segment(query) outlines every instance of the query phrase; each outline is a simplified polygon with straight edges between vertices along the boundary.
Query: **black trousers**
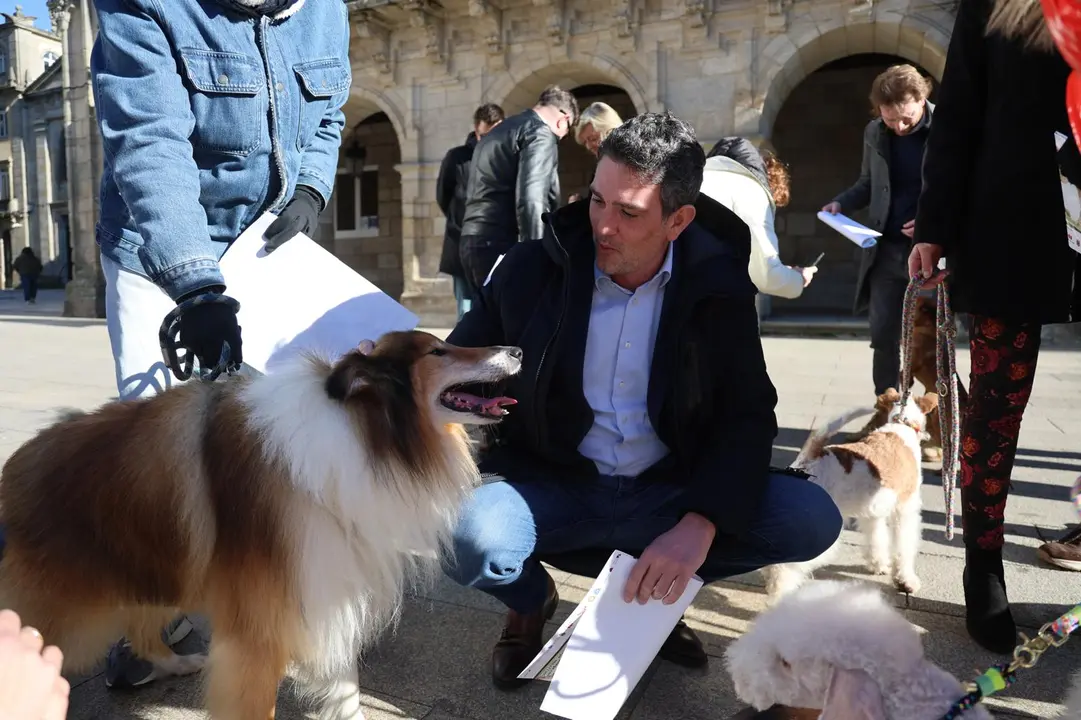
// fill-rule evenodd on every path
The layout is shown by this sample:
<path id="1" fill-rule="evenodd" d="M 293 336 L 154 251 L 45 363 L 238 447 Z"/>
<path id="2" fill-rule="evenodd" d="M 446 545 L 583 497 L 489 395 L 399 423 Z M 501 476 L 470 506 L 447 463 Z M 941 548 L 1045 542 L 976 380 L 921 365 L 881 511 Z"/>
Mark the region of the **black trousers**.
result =
<path id="1" fill-rule="evenodd" d="M 484 283 L 500 255 L 504 254 L 509 249 L 505 241 L 497 242 L 483 236 L 463 236 L 459 240 L 459 256 L 464 272 L 464 277 L 469 286 L 470 294 L 472 298 Z"/>
<path id="2" fill-rule="evenodd" d="M 908 239 L 902 236 L 901 238 L 882 238 L 876 251 L 876 255 L 866 281 L 869 289 L 869 321 L 873 354 L 873 380 L 876 396 L 881 394 L 891 387 L 899 389 L 901 337 L 904 298 L 908 284 L 908 258 L 910 250 Z"/>

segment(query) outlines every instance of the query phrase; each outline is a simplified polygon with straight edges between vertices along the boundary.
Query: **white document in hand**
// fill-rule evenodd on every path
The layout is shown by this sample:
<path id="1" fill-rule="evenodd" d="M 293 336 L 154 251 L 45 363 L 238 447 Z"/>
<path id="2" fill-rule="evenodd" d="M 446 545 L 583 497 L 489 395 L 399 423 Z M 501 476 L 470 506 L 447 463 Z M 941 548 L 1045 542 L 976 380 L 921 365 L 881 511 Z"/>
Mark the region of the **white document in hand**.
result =
<path id="1" fill-rule="evenodd" d="M 669 606 L 652 598 L 644 605 L 623 602 L 622 590 L 637 559 L 617 550 L 612 555 L 585 598 L 549 643 L 519 677 L 532 678 L 555 654 L 562 643 L 566 646 L 540 710 L 571 720 L 610 720 L 616 716 L 659 651 L 661 647 L 702 586 L 701 579 L 693 578 L 679 600 Z"/>
<path id="2" fill-rule="evenodd" d="M 877 242 L 876 238 L 881 236 L 881 234 L 839 213 L 834 215 L 821 210 L 817 215 L 818 219 L 837 231 L 860 247 L 865 249 L 874 246 Z"/>
<path id="3" fill-rule="evenodd" d="M 419 321 L 417 317 L 305 235 L 299 234 L 268 255 L 264 250 L 263 234 L 275 217 L 272 213 L 264 213 L 230 247 L 219 263 L 227 286 L 226 294 L 240 302 L 239 321 L 242 334 L 244 364 L 266 374 L 301 351 L 310 350 L 336 358 L 354 348 L 364 339 L 375 340 L 385 332 L 414 329 Z"/>

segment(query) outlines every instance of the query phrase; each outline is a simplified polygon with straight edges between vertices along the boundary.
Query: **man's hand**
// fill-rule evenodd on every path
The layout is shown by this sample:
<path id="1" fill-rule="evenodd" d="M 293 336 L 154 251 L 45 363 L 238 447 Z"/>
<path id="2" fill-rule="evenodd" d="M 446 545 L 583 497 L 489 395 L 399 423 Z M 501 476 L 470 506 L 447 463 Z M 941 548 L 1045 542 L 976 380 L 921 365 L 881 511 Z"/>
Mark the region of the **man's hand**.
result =
<path id="1" fill-rule="evenodd" d="M 704 563 L 716 533 L 716 528 L 709 520 L 695 513 L 688 513 L 674 528 L 656 538 L 644 551 L 633 567 L 623 592 L 624 602 L 630 602 L 636 598 L 640 604 L 645 604 L 651 596 L 656 599 L 663 599 L 664 604 L 672 604 L 681 597 L 692 577 Z"/>
<path id="2" fill-rule="evenodd" d="M 834 201 L 825 205 L 821 211 L 834 215 L 838 214 L 842 212 L 842 208 L 839 202 Z"/>
<path id="3" fill-rule="evenodd" d="M 199 361 L 200 367 L 207 370 L 217 367 L 223 352 L 224 344 L 228 343 L 230 347 L 230 358 L 226 369 L 238 369 L 243 361 L 241 330 L 236 313 L 229 305 L 217 302 L 208 302 L 190 307 L 182 313 L 179 319 L 178 343 L 189 350 Z M 208 291 L 221 294 L 225 288 L 218 286 Z M 180 298 L 179 304 L 199 292 Z M 171 368 L 178 377 L 180 368 Z"/>
<path id="4" fill-rule="evenodd" d="M 914 238 L 914 219 L 907 222 L 902 226 L 901 231 L 904 235 L 910 238 Z"/>
<path id="5" fill-rule="evenodd" d="M 811 267 L 793 267 L 793 269 L 800 273 L 803 278 L 803 287 L 806 288 L 811 282 L 818 269 L 816 265 Z"/>
<path id="6" fill-rule="evenodd" d="M 44 647 L 43 637 L 33 628 L 22 626 L 20 617 L 9 609 L 0 612 L 0 716 L 14 720 L 63 720 L 66 716 L 69 702 L 70 684 L 61 675 L 63 655 L 56 646 Z"/>
<path id="7" fill-rule="evenodd" d="M 293 197 L 280 214 L 270 225 L 264 235 L 266 252 L 269 253 L 297 235 L 302 233 L 310 237 L 317 225 L 322 203 L 321 197 L 312 189 L 306 186 L 298 185 Z"/>
<path id="8" fill-rule="evenodd" d="M 943 280 L 947 273 L 946 271 L 936 271 L 943 252 L 941 246 L 927 243 L 918 243 L 913 246 L 908 263 L 910 277 L 920 275 L 926 280 L 922 286 L 924 290 L 935 287 Z"/>

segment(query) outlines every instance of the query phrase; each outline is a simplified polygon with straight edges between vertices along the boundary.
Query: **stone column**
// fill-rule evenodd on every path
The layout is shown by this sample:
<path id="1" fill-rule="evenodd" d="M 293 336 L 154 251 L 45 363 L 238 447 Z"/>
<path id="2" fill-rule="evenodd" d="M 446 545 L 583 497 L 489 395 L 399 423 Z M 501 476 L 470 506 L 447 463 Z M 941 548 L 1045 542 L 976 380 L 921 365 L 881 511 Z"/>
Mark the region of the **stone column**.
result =
<path id="1" fill-rule="evenodd" d="M 34 122 L 32 130 L 34 134 L 35 151 L 36 199 L 35 213 L 37 217 L 37 240 L 39 244 L 35 250 L 41 259 L 42 263 L 46 264 L 55 259 L 56 247 L 54 226 L 51 205 L 53 198 L 52 188 L 53 184 L 53 177 L 51 161 L 51 154 L 48 142 L 48 124 Z"/>
<path id="2" fill-rule="evenodd" d="M 402 261 L 403 283 L 402 304 L 420 317 L 420 326 L 438 328 L 453 327 L 457 317 L 452 282 L 449 277 L 438 273 L 438 267 L 443 241 L 443 218 L 435 199 L 435 184 L 441 162 L 402 163 L 395 168 L 401 176 L 402 200 Z"/>
<path id="3" fill-rule="evenodd" d="M 55 4 L 64 49 L 62 55 L 63 99 L 68 169 L 69 230 L 72 244 L 73 279 L 66 286 L 64 315 L 78 317 L 105 317 L 105 283 L 102 273 L 94 228 L 98 214 L 97 199 L 101 173 L 100 141 L 90 87 L 89 60 L 93 35 L 89 26 L 91 9 L 85 1 L 61 0 Z"/>

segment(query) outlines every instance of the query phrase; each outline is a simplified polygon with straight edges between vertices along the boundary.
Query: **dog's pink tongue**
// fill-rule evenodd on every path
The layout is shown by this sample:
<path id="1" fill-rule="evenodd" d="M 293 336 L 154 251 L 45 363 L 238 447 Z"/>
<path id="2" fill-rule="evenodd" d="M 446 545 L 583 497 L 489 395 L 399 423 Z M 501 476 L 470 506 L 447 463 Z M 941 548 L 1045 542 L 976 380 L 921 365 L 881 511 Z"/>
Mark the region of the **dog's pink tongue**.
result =
<path id="1" fill-rule="evenodd" d="M 517 404 L 517 400 L 512 398 L 504 397 L 495 397 L 497 398 L 486 399 L 482 400 L 481 404 L 482 410 L 485 414 L 497 416 L 500 416 L 505 412 L 501 409 L 505 406 L 509 406 Z"/>

